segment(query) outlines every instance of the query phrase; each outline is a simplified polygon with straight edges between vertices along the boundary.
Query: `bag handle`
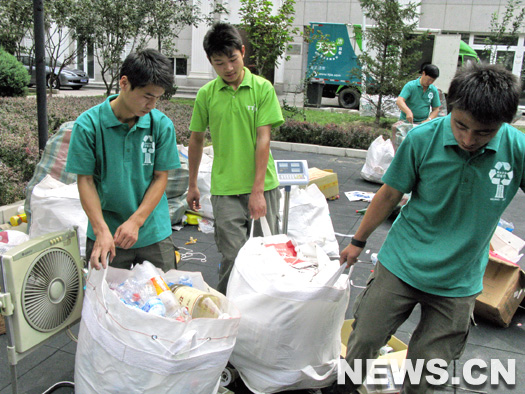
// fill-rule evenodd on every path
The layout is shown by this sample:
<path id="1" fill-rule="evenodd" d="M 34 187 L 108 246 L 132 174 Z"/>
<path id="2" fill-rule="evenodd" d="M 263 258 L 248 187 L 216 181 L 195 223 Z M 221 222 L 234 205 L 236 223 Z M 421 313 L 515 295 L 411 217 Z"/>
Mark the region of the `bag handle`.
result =
<path id="1" fill-rule="evenodd" d="M 338 365 L 335 365 L 332 369 L 328 370 L 325 374 L 321 375 L 316 372 L 314 368 L 310 365 L 309 365 L 302 369 L 301 368 L 301 372 L 308 376 L 310 378 L 316 381 L 323 381 L 327 379 L 334 373 L 334 369 L 336 369 Z"/>
<path id="2" fill-rule="evenodd" d="M 260 222 L 262 230 L 263 236 L 266 237 L 272 236 L 272 233 L 265 215 L 263 216 L 258 219 Z M 252 219 L 252 223 L 250 231 L 250 238 L 253 238 L 254 226 L 255 219 Z"/>

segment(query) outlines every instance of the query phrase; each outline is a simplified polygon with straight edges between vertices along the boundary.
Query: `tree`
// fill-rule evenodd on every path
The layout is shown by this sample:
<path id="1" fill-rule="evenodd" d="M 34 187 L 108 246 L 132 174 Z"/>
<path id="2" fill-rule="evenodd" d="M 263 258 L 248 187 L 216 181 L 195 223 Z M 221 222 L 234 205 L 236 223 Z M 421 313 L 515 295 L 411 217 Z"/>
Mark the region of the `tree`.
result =
<path id="1" fill-rule="evenodd" d="M 298 28 L 292 28 L 295 12 L 294 8 L 295 0 L 283 0 L 282 5 L 273 16 L 273 2 L 268 0 L 241 0 L 241 6 L 239 11 L 242 22 L 240 27 L 245 30 L 250 44 L 254 53 L 251 59 L 256 73 L 266 77 L 270 76 L 282 56 L 293 40 L 293 35 L 300 33 Z M 284 59 L 289 61 L 289 55 Z"/>
<path id="2" fill-rule="evenodd" d="M 376 108 L 375 123 L 379 124 L 382 113 L 382 102 L 384 96 L 397 95 L 407 81 L 413 77 L 413 67 L 422 54 L 417 49 L 426 38 L 424 34 L 414 34 L 417 27 L 417 20 L 419 16 L 417 11 L 418 3 L 409 3 L 403 6 L 396 0 L 360 0 L 362 11 L 366 17 L 374 21 L 374 27 L 366 29 L 364 35 L 366 39 L 366 50 L 358 58 L 366 76 L 367 86 L 372 85 L 374 92 L 378 94 L 378 102 L 373 104 Z"/>
<path id="3" fill-rule="evenodd" d="M 177 38 L 184 27 L 192 25 L 196 27 L 203 22 L 211 24 L 214 14 L 227 11 L 221 4 L 215 3 L 214 8 L 209 15 L 203 15 L 200 9 L 199 2 L 194 2 L 166 0 L 145 0 L 146 9 L 145 22 L 143 28 L 143 42 L 139 46 L 151 38 L 156 40 L 157 45 L 157 49 L 168 56 L 173 55 L 176 51 L 174 40 Z"/>
<path id="4" fill-rule="evenodd" d="M 33 35 L 33 0 L 2 0 L 0 3 L 0 24 L 3 28 L 0 31 L 0 45 L 9 53 L 19 58 L 22 53 L 26 53 L 30 54 L 31 50 L 23 45 L 24 37 Z"/>
<path id="5" fill-rule="evenodd" d="M 508 0 L 503 16 L 500 21 L 498 12 L 494 12 L 491 17 L 490 28 L 491 34 L 485 38 L 485 54 L 491 63 L 498 63 L 502 64 L 508 68 L 512 69 L 512 61 L 511 54 L 508 50 L 511 45 L 516 45 L 519 37 L 520 29 L 524 26 L 525 7 L 521 7 L 521 0 Z M 497 50 L 498 45 L 506 46 L 506 50 L 501 52 Z"/>
<path id="6" fill-rule="evenodd" d="M 101 76 L 106 88 L 106 95 L 110 95 L 114 85 L 118 83 L 118 78 L 124 52 L 128 44 L 134 49 L 145 20 L 145 2 L 140 0 L 88 0 L 83 4 L 84 8 L 82 13 L 86 19 L 86 23 L 91 26 L 92 36 L 92 40 L 97 61 L 100 67 Z"/>
<path id="7" fill-rule="evenodd" d="M 72 64 L 77 57 L 79 53 L 82 53 L 84 45 L 91 41 L 91 27 L 84 16 L 78 12 L 79 6 L 83 0 L 55 0 L 45 3 L 46 33 L 45 45 L 46 53 L 46 61 L 48 65 L 54 72 L 50 74 L 48 82 L 50 94 L 52 94 L 52 88 L 56 83 L 63 68 L 68 65 Z"/>

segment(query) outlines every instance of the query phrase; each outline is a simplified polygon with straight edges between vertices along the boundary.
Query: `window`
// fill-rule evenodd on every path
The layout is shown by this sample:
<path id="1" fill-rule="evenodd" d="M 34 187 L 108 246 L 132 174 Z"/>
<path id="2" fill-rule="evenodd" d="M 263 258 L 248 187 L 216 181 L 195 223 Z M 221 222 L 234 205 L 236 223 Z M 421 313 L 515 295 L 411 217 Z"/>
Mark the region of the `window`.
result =
<path id="1" fill-rule="evenodd" d="M 187 74 L 187 58 L 176 58 L 175 61 L 175 75 L 182 75 L 186 76 Z"/>

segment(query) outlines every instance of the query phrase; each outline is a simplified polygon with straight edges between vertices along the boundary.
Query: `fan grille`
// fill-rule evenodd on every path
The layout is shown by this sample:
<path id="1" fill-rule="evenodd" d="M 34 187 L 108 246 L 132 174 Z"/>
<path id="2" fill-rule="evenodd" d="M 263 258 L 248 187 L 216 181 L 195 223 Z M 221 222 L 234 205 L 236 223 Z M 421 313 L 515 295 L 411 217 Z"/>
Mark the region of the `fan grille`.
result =
<path id="1" fill-rule="evenodd" d="M 52 331 L 64 323 L 72 312 L 79 296 L 80 282 L 77 265 L 70 253 L 62 249 L 54 248 L 46 251 L 35 259 L 27 273 L 23 286 L 22 295 L 22 305 L 25 317 L 28 323 L 35 329 L 42 332 Z"/>

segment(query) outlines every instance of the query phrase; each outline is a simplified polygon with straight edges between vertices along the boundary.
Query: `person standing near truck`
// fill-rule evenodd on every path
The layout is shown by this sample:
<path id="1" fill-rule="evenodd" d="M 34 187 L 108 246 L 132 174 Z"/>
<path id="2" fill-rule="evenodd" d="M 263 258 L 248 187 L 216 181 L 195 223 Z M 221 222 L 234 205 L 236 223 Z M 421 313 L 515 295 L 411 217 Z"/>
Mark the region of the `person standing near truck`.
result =
<path id="1" fill-rule="evenodd" d="M 439 77 L 439 70 L 437 66 L 431 64 L 427 64 L 422 67 L 421 77 L 415 80 L 409 82 L 405 85 L 396 101 L 397 105 L 401 111 L 400 119 L 409 123 L 423 123 L 431 120 L 437 117 L 441 104 L 438 90 L 433 84 L 435 80 Z"/>
<path id="2" fill-rule="evenodd" d="M 189 171 L 189 186 L 187 199 L 190 209 L 200 210 L 200 193 L 197 186 L 197 176 L 203 150 L 205 132 L 209 126 L 214 153 L 211 181 L 211 200 L 215 222 L 215 240 L 219 251 L 223 256 L 220 265 L 217 290 L 225 294 L 230 273 L 239 250 L 249 238 L 252 220 L 265 216 L 273 233 L 278 233 L 280 191 L 274 163 L 270 150 L 271 129 L 278 126 L 284 122 L 280 104 L 272 84 L 266 79 L 252 74 L 244 65 L 245 50 L 240 34 L 234 26 L 226 23 L 215 23 L 205 35 L 203 46 L 207 56 L 218 77 L 205 85 L 198 91 L 189 128 L 191 132 L 188 155 Z M 255 221 L 254 235 L 262 235 L 260 223 Z"/>

